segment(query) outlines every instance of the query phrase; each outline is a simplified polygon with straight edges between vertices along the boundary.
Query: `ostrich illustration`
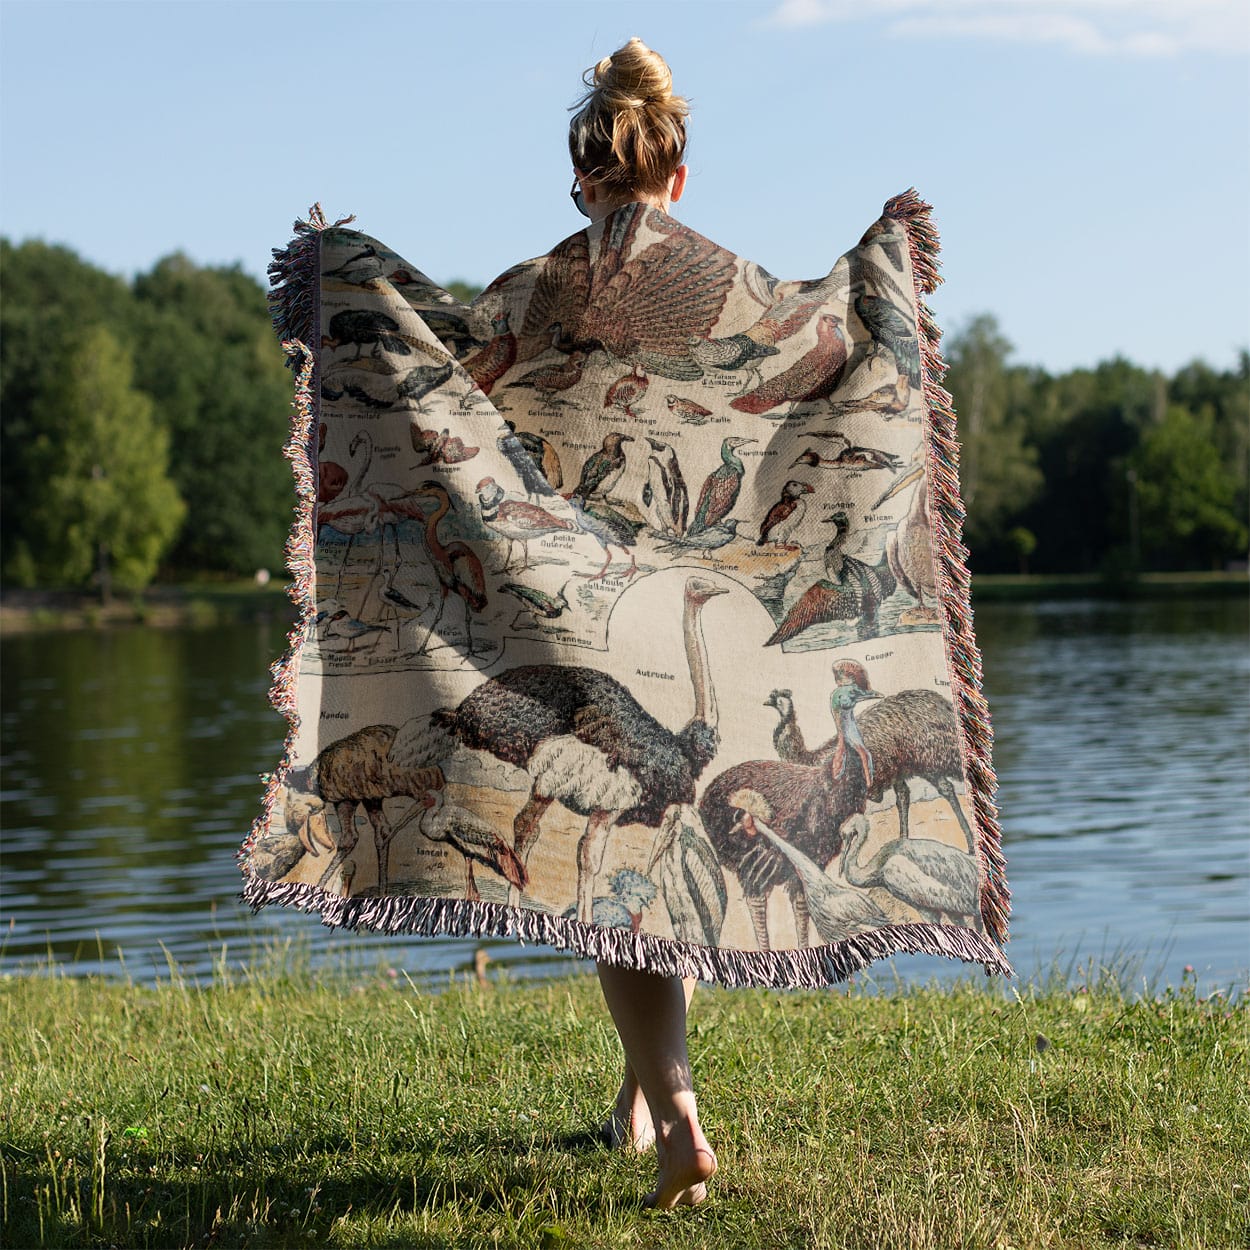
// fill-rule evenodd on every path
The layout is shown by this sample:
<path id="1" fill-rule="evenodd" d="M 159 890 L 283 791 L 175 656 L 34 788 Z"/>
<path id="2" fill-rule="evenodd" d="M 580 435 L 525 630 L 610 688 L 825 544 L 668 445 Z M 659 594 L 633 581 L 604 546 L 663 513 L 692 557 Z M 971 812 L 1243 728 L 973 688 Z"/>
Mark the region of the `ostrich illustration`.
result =
<path id="1" fill-rule="evenodd" d="M 325 889 L 346 858 L 354 851 L 358 840 L 355 823 L 357 809 L 363 807 L 374 833 L 378 864 L 378 890 L 381 895 L 387 891 L 389 846 L 398 829 L 391 825 L 384 810 L 385 800 L 402 796 L 420 800 L 432 789 L 441 789 L 445 782 L 437 761 L 454 750 L 456 745 L 432 727 L 428 718 L 415 718 L 398 727 L 382 724 L 366 726 L 326 746 L 305 770 L 296 770 L 292 776 L 302 790 L 318 797 L 336 814 L 338 830 L 327 821 L 327 829 L 335 849 L 318 883 Z"/>
<path id="2" fill-rule="evenodd" d="M 789 861 L 801 883 L 808 913 L 820 937 L 827 942 L 838 942 L 854 934 L 887 924 L 888 917 L 867 894 L 858 889 L 849 889 L 839 885 L 808 857 L 776 833 L 767 823 L 773 815 L 765 799 L 754 791 L 740 790 L 730 796 L 729 803 L 740 811 L 755 835 L 762 835 Z"/>
<path id="3" fill-rule="evenodd" d="M 650 715 L 620 681 L 597 669 L 571 665 L 542 664 L 512 668 L 478 686 L 456 709 L 437 713 L 434 719 L 469 748 L 485 751 L 530 773 L 532 791 L 514 821 L 514 850 L 524 864 L 540 834 L 542 817 L 554 800 L 588 820 L 578 846 L 577 917 L 585 923 L 591 921 L 594 880 L 601 867 L 610 831 L 616 824 L 638 824 L 658 830 L 672 805 L 694 803 L 695 781 L 714 757 L 719 743 L 717 710 L 700 620 L 705 603 L 728 590 L 697 575 L 685 581 L 682 630 L 695 704 L 693 717 L 679 732 L 671 732 Z"/>
<path id="4" fill-rule="evenodd" d="M 916 688 L 889 695 L 855 717 L 861 737 L 873 765 L 873 777 L 867 799 L 879 803 L 890 788 L 896 796 L 900 838 L 909 836 L 910 778 L 927 780 L 949 804 L 967 841 L 968 851 L 974 850 L 974 838 L 958 798 L 954 783 L 963 781 L 964 772 L 954 711 L 949 701 L 935 691 Z M 774 690 L 766 703 L 777 711 L 780 719 L 772 737 L 779 757 L 788 762 L 811 765 L 829 757 L 837 749 L 837 737 L 813 749 L 807 749 L 789 690 Z M 834 667 L 835 679 L 852 681 L 867 687 L 867 675 L 855 661 L 840 661 Z"/>
<path id="5" fill-rule="evenodd" d="M 936 607 L 925 603 L 926 595 L 936 606 L 937 590 L 923 446 L 914 454 L 912 467 L 886 490 L 872 507 L 876 508 L 914 483 L 918 483 L 908 513 L 886 539 L 886 557 L 889 567 L 900 586 L 918 602 L 917 608 L 907 610 L 900 617 L 900 624 L 936 624 L 939 620 Z"/>
<path id="6" fill-rule="evenodd" d="M 484 569 L 481 562 L 466 543 L 459 541 L 443 544 L 438 535 L 439 523 L 453 507 L 451 498 L 445 486 L 435 480 L 427 480 L 420 485 L 418 493 L 433 497 L 436 506 L 425 522 L 426 544 L 439 581 L 440 597 L 438 611 L 417 654 L 424 654 L 442 618 L 449 595 L 455 594 L 463 600 L 468 656 L 477 654 L 473 642 L 471 626 L 473 612 L 482 612 L 487 604 Z"/>
<path id="7" fill-rule="evenodd" d="M 973 856 L 934 839 L 900 838 L 885 843 L 866 865 L 860 862 L 860 854 L 869 835 L 868 821 L 862 818 L 848 831 L 846 848 L 842 861 L 842 873 L 847 881 L 859 888 L 882 886 L 896 898 L 920 912 L 930 923 L 941 924 L 944 916 L 979 925 L 979 884 L 977 864 Z"/>
<path id="8" fill-rule="evenodd" d="M 842 850 L 841 827 L 851 815 L 862 811 L 868 798 L 865 771 L 847 756 L 839 768 L 832 750 L 817 766 L 774 760 L 750 760 L 739 763 L 712 779 L 699 802 L 699 813 L 721 863 L 738 876 L 761 950 L 771 950 L 767 926 L 767 900 L 772 890 L 780 885 L 788 891 L 795 913 L 799 944 L 807 946 L 808 916 L 801 881 L 790 862 L 765 839 L 759 838 L 741 818 L 741 810 L 730 801 L 737 791 L 748 790 L 757 793 L 772 813 L 769 827 L 815 862 L 826 867 Z M 834 692 L 839 735 L 854 740 L 853 712 L 856 704 L 871 695 L 850 683 Z"/>

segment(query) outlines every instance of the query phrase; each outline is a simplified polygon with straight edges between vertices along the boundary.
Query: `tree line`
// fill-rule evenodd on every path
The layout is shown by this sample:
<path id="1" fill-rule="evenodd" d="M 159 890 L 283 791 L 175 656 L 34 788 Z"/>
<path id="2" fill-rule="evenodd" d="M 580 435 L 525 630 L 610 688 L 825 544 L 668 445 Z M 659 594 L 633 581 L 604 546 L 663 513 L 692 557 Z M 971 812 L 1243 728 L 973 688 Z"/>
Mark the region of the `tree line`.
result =
<path id="1" fill-rule="evenodd" d="M 243 575 L 280 566 L 293 503 L 290 469 L 279 453 L 287 437 L 292 381 L 271 330 L 263 287 L 239 267 L 200 267 L 181 255 L 167 257 L 130 282 L 104 272 L 65 247 L 0 239 L 0 577 L 6 585 L 141 589 L 158 576 Z M 945 347 L 963 444 L 962 477 L 974 571 L 1105 572 L 1217 568 L 1245 557 L 1250 489 L 1250 353 L 1243 351 L 1235 369 L 1220 371 L 1196 360 L 1169 377 L 1120 358 L 1058 375 L 1012 361 L 1013 349 L 987 314 L 948 338 Z M 467 299 L 475 290 L 456 282 L 453 292 Z"/>

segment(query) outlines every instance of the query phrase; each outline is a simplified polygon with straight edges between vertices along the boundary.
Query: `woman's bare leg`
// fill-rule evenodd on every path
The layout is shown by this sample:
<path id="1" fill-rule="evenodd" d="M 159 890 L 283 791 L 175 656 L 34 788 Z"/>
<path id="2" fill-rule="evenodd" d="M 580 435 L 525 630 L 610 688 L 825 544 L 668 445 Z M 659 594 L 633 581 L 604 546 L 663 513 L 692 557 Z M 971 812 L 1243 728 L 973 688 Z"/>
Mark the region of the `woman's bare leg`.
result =
<path id="1" fill-rule="evenodd" d="M 650 1110 L 659 1165 L 658 1187 L 647 1197 L 648 1204 L 662 1208 L 700 1203 L 706 1196 L 706 1182 L 716 1170 L 716 1159 L 699 1125 L 686 1044 L 686 990 L 680 977 L 664 977 L 599 963 L 598 968 L 601 985 L 629 1063 Z"/>
<path id="2" fill-rule="evenodd" d="M 655 1133 L 650 1110 L 631 1064 L 626 1056 L 623 1081 L 608 1119 L 600 1132 L 606 1143 L 615 1148 L 630 1149 L 642 1153 L 655 1144 Z M 697 983 L 696 978 L 684 978 L 683 987 L 687 1012 Z"/>

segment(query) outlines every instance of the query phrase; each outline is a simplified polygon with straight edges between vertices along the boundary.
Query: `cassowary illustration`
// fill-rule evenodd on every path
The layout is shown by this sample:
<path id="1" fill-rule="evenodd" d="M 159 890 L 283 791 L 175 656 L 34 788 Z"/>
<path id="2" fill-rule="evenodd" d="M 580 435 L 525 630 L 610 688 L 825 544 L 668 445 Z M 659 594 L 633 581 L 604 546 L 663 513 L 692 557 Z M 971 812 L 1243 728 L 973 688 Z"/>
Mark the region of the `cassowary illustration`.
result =
<path id="1" fill-rule="evenodd" d="M 761 950 L 771 949 L 767 925 L 767 899 L 773 888 L 784 887 L 791 896 L 800 945 L 807 945 L 808 915 L 800 879 L 789 861 L 764 838 L 760 838 L 741 820 L 742 810 L 731 801 L 737 791 L 756 792 L 771 811 L 770 828 L 817 864 L 825 867 L 842 851 L 842 826 L 851 815 L 863 811 L 867 796 L 867 779 L 855 756 L 845 756 L 839 768 L 832 755 L 814 767 L 774 760 L 751 760 L 735 765 L 711 780 L 699 802 L 699 813 L 721 863 L 738 876 Z M 849 724 L 856 704 L 870 696 L 850 683 L 834 692 L 839 734 L 853 738 L 856 730 Z"/>
<path id="2" fill-rule="evenodd" d="M 974 848 L 973 835 L 956 794 L 955 782 L 962 782 L 964 774 L 954 711 L 950 702 L 934 690 L 911 689 L 887 696 L 856 716 L 859 733 L 872 762 L 873 776 L 867 799 L 879 803 L 890 788 L 896 796 L 900 837 L 909 837 L 910 790 L 907 779 L 920 778 L 933 785 L 950 806 L 965 837 L 970 853 Z M 780 719 L 774 733 L 774 745 L 782 761 L 812 765 L 829 757 L 838 747 L 837 737 L 809 750 L 798 722 L 790 690 L 774 690 L 766 703 L 778 711 Z M 840 662 L 834 668 L 835 678 L 868 686 L 863 667 L 853 662 Z"/>

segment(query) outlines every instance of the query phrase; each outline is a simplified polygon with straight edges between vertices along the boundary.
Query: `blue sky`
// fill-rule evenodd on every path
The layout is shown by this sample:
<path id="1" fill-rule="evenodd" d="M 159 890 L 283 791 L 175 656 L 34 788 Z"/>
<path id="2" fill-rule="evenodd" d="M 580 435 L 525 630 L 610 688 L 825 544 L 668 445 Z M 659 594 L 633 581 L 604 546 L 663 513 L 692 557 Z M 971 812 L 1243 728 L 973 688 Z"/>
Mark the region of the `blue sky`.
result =
<path id="1" fill-rule="evenodd" d="M 312 200 L 356 222 L 435 277 L 485 281 L 512 262 L 542 253 L 581 223 L 568 199 L 567 109 L 580 91 L 580 71 L 636 33 L 665 55 L 692 107 L 689 188 L 676 216 L 784 277 L 815 277 L 853 244 L 890 195 L 912 184 L 935 205 L 947 281 L 931 302 L 948 331 L 980 311 L 994 312 L 1021 360 L 1059 371 L 1120 355 L 1168 371 L 1197 356 L 1226 368 L 1249 342 L 1250 6 L 1239 0 L 679 0 L 666 3 L 416 2 L 253 0 L 243 3 L 0 0 L 0 227 L 9 238 L 61 241 L 111 271 L 130 274 L 179 249 L 203 263 L 240 263 L 256 275 Z"/>

